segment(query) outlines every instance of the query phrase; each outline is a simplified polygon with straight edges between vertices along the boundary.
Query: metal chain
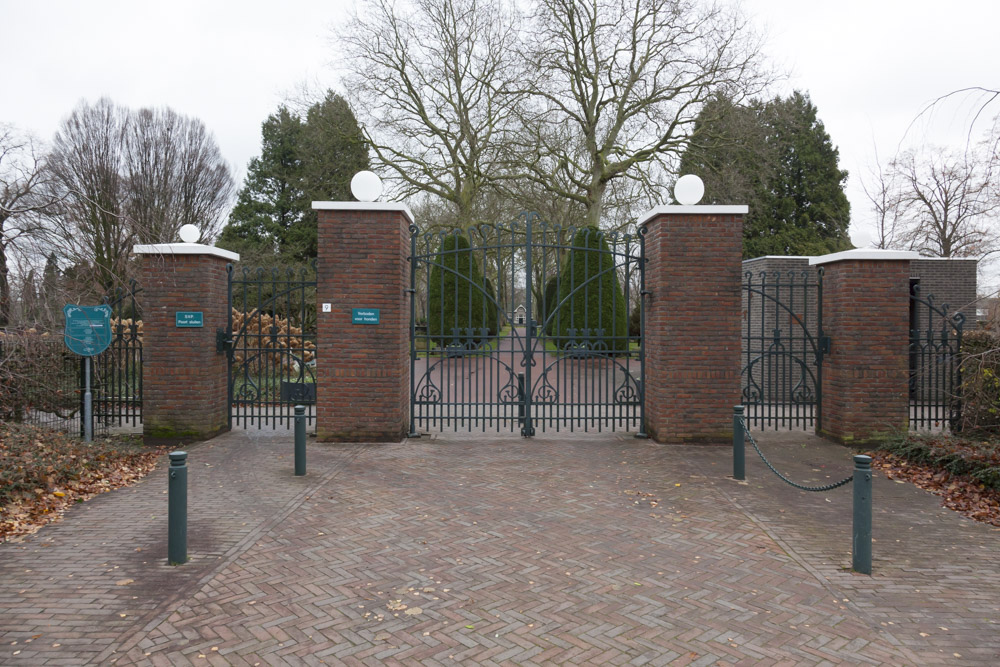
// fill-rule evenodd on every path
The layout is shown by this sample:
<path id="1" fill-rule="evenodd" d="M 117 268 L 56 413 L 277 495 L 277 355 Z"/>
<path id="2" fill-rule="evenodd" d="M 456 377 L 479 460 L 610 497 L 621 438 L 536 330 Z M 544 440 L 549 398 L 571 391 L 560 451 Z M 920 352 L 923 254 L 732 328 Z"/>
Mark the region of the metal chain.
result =
<path id="1" fill-rule="evenodd" d="M 764 455 L 747 427 L 745 420 L 741 417 L 740 422 L 745 434 L 762 460 L 772 472 L 773 472 L 782 480 L 793 487 L 804 491 L 815 492 L 822 492 L 832 490 L 851 482 L 853 479 L 853 475 L 835 483 L 818 487 L 810 487 L 798 484 L 790 480 L 779 472 L 767 459 Z"/>

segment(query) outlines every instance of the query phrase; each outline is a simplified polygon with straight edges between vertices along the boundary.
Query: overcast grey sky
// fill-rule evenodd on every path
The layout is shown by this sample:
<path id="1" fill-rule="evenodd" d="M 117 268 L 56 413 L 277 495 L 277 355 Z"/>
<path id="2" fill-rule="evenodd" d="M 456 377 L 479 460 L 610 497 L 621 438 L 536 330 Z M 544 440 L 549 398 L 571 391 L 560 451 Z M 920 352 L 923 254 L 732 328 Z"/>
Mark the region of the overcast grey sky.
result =
<path id="1" fill-rule="evenodd" d="M 84 2 L 0 0 L 0 122 L 12 123 L 47 140 L 80 99 L 95 100 L 103 95 L 130 106 L 166 105 L 205 121 L 241 180 L 248 160 L 259 152 L 259 125 L 283 99 L 305 83 L 317 88 L 338 86 L 330 64 L 336 56 L 329 27 L 346 19 L 351 2 L 309 0 L 219 2 L 179 0 L 163 3 L 88 0 Z M 848 193 L 852 204 L 852 227 L 866 227 L 871 217 L 858 179 L 873 162 L 876 143 L 882 157 L 892 156 L 912 119 L 929 101 L 952 90 L 969 86 L 999 88 L 997 30 L 1000 21 L 1000 3 L 995 0 L 953 0 L 946 2 L 879 0 L 744 0 L 745 9 L 768 35 L 767 54 L 790 77 L 778 86 L 784 93 L 794 88 L 809 92 L 840 154 L 842 167 L 851 171 Z M 941 107 L 930 124 L 921 123 L 907 134 L 910 141 L 943 143 L 963 141 L 969 118 L 969 105 L 953 103 Z M 1000 113 L 1000 101 L 996 102 L 989 117 Z"/>

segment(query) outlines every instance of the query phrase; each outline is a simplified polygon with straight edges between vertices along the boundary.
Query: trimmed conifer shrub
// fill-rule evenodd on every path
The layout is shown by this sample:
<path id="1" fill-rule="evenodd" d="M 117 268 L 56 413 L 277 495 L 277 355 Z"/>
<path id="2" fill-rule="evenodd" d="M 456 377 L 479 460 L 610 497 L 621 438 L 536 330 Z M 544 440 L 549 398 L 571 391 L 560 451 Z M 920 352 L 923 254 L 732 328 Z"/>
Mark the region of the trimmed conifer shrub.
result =
<path id="1" fill-rule="evenodd" d="M 630 315 L 629 320 L 628 332 L 630 337 L 638 338 L 641 334 L 641 316 L 640 303 L 637 301 Z"/>
<path id="2" fill-rule="evenodd" d="M 593 226 L 581 228 L 575 235 L 562 272 L 556 304 L 561 304 L 556 315 L 555 334 L 560 337 L 560 345 L 564 347 L 571 343 L 569 329 L 577 329 L 577 343 L 585 340 L 598 349 L 620 352 L 628 350 L 628 325 L 625 299 L 614 265 L 614 258 L 601 231 Z M 582 329 L 589 329 L 589 338 L 583 339 Z"/>
<path id="3" fill-rule="evenodd" d="M 486 301 L 487 317 L 488 327 L 490 335 L 496 335 L 499 331 L 499 309 L 497 306 L 496 292 L 492 281 L 488 278 L 483 278 L 487 295 L 489 297 Z"/>
<path id="4" fill-rule="evenodd" d="M 558 302 L 559 284 L 559 276 L 552 276 L 546 283 L 543 293 L 543 299 L 539 309 L 541 316 L 540 323 L 544 325 L 544 332 L 548 335 L 553 335 L 555 328 L 555 318 L 551 317 L 555 309 Z"/>
<path id="5" fill-rule="evenodd" d="M 440 347 L 459 341 L 452 339 L 453 329 L 458 328 L 460 335 L 464 337 L 468 328 L 474 329 L 478 341 L 481 337 L 480 330 L 484 328 L 495 334 L 498 320 L 493 302 L 487 296 L 487 285 L 467 238 L 457 233 L 445 237 L 430 272 L 430 281 L 428 295 L 428 333 Z"/>

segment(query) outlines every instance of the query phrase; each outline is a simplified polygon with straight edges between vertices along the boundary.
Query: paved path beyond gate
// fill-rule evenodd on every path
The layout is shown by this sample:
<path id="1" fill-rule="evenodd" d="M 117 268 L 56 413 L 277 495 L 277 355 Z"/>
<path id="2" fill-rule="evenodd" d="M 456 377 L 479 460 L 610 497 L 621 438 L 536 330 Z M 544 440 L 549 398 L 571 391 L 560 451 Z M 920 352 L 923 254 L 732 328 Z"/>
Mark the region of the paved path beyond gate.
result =
<path id="1" fill-rule="evenodd" d="M 165 565 L 166 476 L 162 467 L 137 487 L 93 499 L 22 544 L 0 544 L 0 664 L 82 664 L 584 664 L 988 664 L 1000 661 L 1000 567 L 999 532 L 939 509 L 937 499 L 909 486 L 875 479 L 875 577 L 850 575 L 850 493 L 804 494 L 783 485 L 754 460 L 748 465 L 749 485 L 726 480 L 730 462 L 725 448 L 668 447 L 617 435 L 534 438 L 443 437 L 386 445 L 318 445 L 310 441 L 309 477 L 293 478 L 288 433 L 232 432 L 190 449 L 190 564 L 172 568 Z M 791 475 L 808 483 L 838 478 L 850 469 L 848 450 L 801 434 L 766 435 L 764 445 Z"/>

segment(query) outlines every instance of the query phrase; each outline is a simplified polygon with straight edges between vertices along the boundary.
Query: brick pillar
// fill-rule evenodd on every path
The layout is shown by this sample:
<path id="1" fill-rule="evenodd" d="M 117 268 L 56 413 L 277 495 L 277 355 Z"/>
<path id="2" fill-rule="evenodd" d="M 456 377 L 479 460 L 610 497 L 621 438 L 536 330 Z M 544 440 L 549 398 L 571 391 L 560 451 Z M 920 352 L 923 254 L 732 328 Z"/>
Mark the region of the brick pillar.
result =
<path id="1" fill-rule="evenodd" d="M 200 244 L 179 243 L 135 246 L 133 252 L 141 257 L 141 278 L 143 313 L 143 437 L 151 440 L 208 439 L 228 429 L 227 356 L 216 349 L 216 329 L 226 327 L 228 322 L 227 279 L 226 263 L 239 260 L 239 254 Z M 203 316 L 203 326 L 183 328 L 176 325 L 177 312 L 200 312 Z"/>
<path id="2" fill-rule="evenodd" d="M 644 341 L 646 359 L 645 396 L 646 431 L 658 442 L 700 442 L 714 444 L 732 444 L 732 409 L 740 400 L 741 300 L 741 266 L 743 221 L 747 206 L 660 206 L 649 212 L 639 221 L 648 227 L 645 242 L 647 296 Z"/>
<path id="3" fill-rule="evenodd" d="M 314 202 L 313 207 L 318 210 L 318 234 L 317 421 L 317 436 L 320 441 L 359 442 L 398 442 L 407 435 L 409 422 L 409 302 L 406 291 L 409 287 L 409 228 L 414 218 L 407 207 L 398 204 L 358 202 Z M 378 324 L 355 324 L 352 320 L 352 309 L 379 310 Z M 324 312 L 324 304 L 330 304 L 330 312 Z"/>
<path id="4" fill-rule="evenodd" d="M 852 250 L 811 259 L 811 264 L 824 266 L 823 323 L 824 333 L 831 338 L 831 352 L 824 357 L 820 434 L 843 443 L 864 443 L 878 433 L 908 426 L 908 368 L 910 260 L 918 258 L 918 253 L 880 250 Z"/>

